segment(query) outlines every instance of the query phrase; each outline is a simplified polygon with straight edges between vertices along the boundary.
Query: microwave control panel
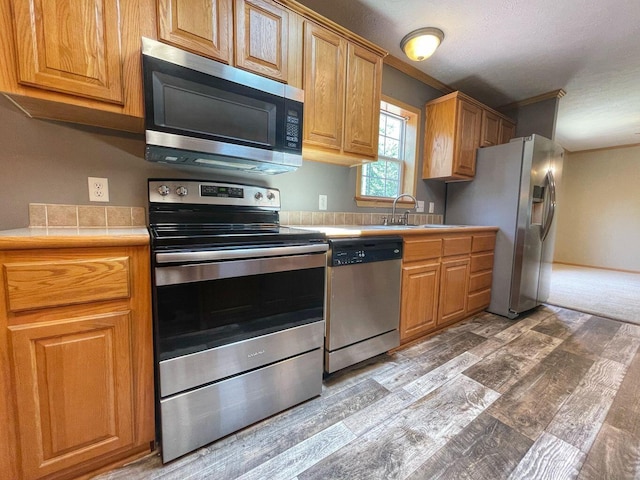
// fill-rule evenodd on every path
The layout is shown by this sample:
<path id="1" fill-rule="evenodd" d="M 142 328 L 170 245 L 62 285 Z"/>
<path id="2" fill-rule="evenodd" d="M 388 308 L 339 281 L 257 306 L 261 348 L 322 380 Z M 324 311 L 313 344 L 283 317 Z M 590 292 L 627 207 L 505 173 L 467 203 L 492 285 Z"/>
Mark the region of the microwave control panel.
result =
<path id="1" fill-rule="evenodd" d="M 301 142 L 300 127 L 301 127 L 300 122 L 299 112 L 294 109 L 287 109 L 286 120 L 286 147 L 294 149 L 300 149 Z"/>

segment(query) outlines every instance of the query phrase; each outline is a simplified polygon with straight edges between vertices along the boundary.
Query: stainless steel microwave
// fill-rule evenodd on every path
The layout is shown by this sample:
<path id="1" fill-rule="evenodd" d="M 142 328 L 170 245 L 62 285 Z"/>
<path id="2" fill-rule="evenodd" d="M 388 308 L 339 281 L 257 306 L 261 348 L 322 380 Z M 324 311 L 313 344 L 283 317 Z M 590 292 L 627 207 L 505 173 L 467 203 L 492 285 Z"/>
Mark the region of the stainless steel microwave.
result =
<path id="1" fill-rule="evenodd" d="M 303 90 L 298 89 L 182 50 L 147 38 L 142 38 L 145 111 L 146 159 L 150 161 L 224 169 L 237 169 L 259 173 L 273 174 L 296 170 L 302 163 Z"/>

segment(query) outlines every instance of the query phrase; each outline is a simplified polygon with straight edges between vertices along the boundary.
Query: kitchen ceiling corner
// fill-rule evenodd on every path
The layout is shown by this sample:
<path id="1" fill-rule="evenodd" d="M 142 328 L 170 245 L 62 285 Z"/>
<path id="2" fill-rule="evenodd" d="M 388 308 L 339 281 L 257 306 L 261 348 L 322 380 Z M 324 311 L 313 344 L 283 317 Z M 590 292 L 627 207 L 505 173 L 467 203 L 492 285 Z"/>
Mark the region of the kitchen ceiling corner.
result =
<path id="1" fill-rule="evenodd" d="M 555 139 L 570 152 L 638 143 L 637 126 L 640 119 L 640 61 L 640 3 L 635 0 L 613 0 L 607 3 L 596 0 L 577 0 L 572 2 L 504 0 L 441 2 L 431 0 L 300 0 L 300 2 L 388 50 L 393 55 L 455 89 L 460 90 L 495 108 L 560 89 L 566 91 L 559 104 Z M 409 62 L 400 48 L 400 41 L 407 32 L 426 25 L 436 25 L 446 33 L 446 39 L 433 56 L 422 62 Z"/>

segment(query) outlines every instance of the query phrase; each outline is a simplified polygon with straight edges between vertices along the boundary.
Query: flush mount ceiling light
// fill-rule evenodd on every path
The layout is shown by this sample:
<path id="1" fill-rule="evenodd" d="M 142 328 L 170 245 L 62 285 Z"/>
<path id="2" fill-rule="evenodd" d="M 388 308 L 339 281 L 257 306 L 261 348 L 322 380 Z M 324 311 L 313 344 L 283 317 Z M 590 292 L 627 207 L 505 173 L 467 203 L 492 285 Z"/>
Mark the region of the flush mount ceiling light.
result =
<path id="1" fill-rule="evenodd" d="M 444 38 L 444 33 L 439 29 L 431 27 L 424 27 L 411 32 L 402 39 L 400 46 L 409 59 L 416 61 L 421 61 L 426 59 L 433 54 Z"/>

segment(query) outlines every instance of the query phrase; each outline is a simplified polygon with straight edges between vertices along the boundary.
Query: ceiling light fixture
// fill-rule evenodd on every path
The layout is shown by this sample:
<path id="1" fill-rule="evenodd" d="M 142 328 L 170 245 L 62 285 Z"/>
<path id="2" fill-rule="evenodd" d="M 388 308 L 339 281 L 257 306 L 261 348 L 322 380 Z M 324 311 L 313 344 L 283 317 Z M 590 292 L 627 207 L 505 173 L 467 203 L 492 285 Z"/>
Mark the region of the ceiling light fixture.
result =
<path id="1" fill-rule="evenodd" d="M 444 38 L 444 33 L 439 29 L 432 27 L 424 27 L 411 32 L 402 39 L 400 46 L 409 59 L 416 61 L 423 61 L 433 54 Z"/>

